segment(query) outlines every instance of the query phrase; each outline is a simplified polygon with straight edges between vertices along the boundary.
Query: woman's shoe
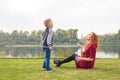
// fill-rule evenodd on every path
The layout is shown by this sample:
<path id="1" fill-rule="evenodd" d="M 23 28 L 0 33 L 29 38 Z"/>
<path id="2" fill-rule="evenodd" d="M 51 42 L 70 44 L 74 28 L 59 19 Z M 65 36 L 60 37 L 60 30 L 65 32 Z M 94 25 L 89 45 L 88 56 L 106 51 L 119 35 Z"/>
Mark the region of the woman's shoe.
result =
<path id="1" fill-rule="evenodd" d="M 60 61 L 61 60 L 55 59 L 54 58 L 54 62 L 53 60 L 54 64 L 56 64 L 56 67 L 60 67 L 61 66 Z"/>

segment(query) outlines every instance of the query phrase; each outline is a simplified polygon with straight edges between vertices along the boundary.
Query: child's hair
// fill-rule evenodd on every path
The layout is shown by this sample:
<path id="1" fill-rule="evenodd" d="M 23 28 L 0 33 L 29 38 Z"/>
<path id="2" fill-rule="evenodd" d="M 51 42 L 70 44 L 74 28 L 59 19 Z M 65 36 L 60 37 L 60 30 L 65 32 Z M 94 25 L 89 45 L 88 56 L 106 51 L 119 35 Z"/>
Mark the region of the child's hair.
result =
<path id="1" fill-rule="evenodd" d="M 45 20 L 44 23 L 44 24 L 47 28 L 49 25 L 48 25 L 51 20 L 50 18 L 49 18 Z"/>

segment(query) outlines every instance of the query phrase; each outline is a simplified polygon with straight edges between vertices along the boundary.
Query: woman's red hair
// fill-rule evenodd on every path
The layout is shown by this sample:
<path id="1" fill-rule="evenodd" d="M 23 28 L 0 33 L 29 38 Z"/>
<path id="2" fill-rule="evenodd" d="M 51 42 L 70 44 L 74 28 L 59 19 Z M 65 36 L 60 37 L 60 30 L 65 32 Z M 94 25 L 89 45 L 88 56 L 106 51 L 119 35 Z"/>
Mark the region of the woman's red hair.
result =
<path id="1" fill-rule="evenodd" d="M 94 32 L 90 32 L 92 33 L 92 37 L 91 41 L 96 45 L 97 48 L 98 46 L 98 37 Z"/>

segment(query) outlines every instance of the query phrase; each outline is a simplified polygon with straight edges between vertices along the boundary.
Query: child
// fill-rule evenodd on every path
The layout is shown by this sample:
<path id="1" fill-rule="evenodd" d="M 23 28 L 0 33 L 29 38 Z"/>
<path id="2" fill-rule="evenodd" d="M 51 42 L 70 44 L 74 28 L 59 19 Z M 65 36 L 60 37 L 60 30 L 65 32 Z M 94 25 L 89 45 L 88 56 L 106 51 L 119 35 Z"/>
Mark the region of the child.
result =
<path id="1" fill-rule="evenodd" d="M 48 18 L 48 20 L 47 18 L 44 22 L 44 24 L 46 28 L 44 32 L 42 34 L 41 40 L 43 51 L 45 55 L 45 57 L 43 65 L 42 70 L 46 70 L 46 72 L 51 72 L 55 71 L 51 68 L 50 67 L 50 56 L 53 45 L 53 35 L 54 33 L 52 29 L 53 28 L 53 24 L 52 20 Z"/>

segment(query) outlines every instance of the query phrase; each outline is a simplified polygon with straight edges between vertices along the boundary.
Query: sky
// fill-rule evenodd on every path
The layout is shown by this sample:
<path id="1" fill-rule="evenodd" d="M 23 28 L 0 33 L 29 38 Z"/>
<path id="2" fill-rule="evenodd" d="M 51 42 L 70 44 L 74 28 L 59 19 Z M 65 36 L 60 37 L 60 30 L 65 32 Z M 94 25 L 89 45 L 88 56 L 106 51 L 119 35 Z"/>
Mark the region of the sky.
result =
<path id="1" fill-rule="evenodd" d="M 78 32 L 79 38 L 81 34 L 85 35 L 89 33 L 90 32 L 95 32 L 96 34 L 100 34 L 117 33 L 117 32 L 120 28 L 120 0 L 0 0 L 0 30 L 2 30 L 6 32 L 11 32 L 14 30 L 21 30 L 25 31 L 25 30 L 29 31 L 38 30 L 40 29 L 41 30 L 45 29 L 43 22 L 45 19 L 50 18 L 52 19 L 54 23 L 54 27 L 53 30 L 55 31 L 58 29 L 66 29 L 64 30 L 71 29 L 78 29 Z"/>

